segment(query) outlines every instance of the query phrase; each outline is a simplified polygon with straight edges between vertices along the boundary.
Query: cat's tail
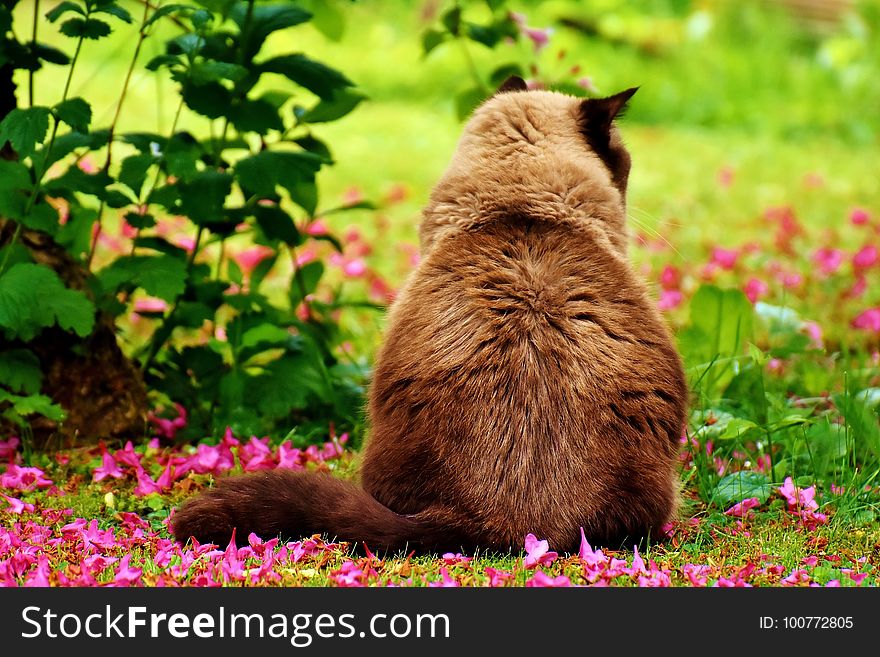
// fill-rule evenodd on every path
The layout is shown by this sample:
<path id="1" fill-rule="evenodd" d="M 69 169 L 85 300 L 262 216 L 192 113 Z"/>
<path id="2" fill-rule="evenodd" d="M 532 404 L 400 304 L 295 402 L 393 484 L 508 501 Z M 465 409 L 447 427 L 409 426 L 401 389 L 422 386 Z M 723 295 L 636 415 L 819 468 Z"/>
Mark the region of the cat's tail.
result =
<path id="1" fill-rule="evenodd" d="M 245 544 L 251 531 L 265 540 L 279 536 L 297 539 L 319 533 L 333 539 L 365 544 L 371 550 L 389 552 L 415 550 L 420 551 L 456 549 L 459 544 L 454 520 L 439 510 L 431 510 L 410 516 L 397 514 L 378 502 L 360 487 L 327 474 L 302 472 L 279 469 L 223 479 L 215 488 L 189 500 L 175 512 L 172 521 L 174 537 L 182 544 L 192 537 L 203 543 L 210 542 L 224 547 L 233 535 L 240 544 Z"/>

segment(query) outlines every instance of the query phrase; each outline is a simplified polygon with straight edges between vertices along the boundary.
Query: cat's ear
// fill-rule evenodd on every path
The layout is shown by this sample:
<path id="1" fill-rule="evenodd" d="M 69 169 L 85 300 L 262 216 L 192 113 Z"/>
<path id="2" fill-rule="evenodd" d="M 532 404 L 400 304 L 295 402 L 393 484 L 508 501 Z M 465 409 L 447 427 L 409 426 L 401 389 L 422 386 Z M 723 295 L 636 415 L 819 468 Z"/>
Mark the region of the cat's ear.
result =
<path id="1" fill-rule="evenodd" d="M 580 111 L 583 130 L 593 135 L 609 134 L 613 120 L 623 112 L 629 100 L 639 88 L 635 87 L 606 98 L 593 98 L 582 101 Z"/>
<path id="2" fill-rule="evenodd" d="M 521 77 L 513 75 L 507 78 L 499 87 L 496 91 L 495 94 L 520 91 L 526 91 L 528 88 L 526 82 Z"/>

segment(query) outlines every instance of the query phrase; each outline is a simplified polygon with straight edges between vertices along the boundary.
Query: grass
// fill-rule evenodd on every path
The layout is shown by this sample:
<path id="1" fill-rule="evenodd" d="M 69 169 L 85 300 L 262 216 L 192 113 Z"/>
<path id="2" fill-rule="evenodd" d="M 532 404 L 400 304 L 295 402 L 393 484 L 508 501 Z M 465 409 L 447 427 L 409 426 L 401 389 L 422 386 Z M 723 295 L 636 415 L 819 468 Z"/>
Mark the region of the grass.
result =
<path id="1" fill-rule="evenodd" d="M 563 79 L 577 62 L 603 93 L 641 84 L 623 128 L 634 161 L 629 197 L 633 262 L 653 287 L 679 337 L 694 391 L 688 440 L 682 446 L 683 515 L 666 542 L 638 547 L 644 570 L 630 549 L 560 556 L 538 570 L 575 584 L 648 585 L 876 585 L 880 580 L 880 513 L 879 330 L 858 320 L 880 305 L 880 263 L 856 266 L 855 255 L 880 243 L 880 191 L 872 164 L 880 160 L 880 96 L 871 74 L 880 60 L 879 19 L 869 4 L 829 35 L 815 35 L 751 3 L 708 3 L 709 36 L 699 37 L 708 16 L 675 10 L 676 2 L 594 2 L 600 32 L 625 43 L 584 37 L 557 24 L 558 17 L 584 11 L 572 2 L 523 3 L 531 26 L 557 25 L 549 48 L 535 54 L 528 42 L 491 51 L 472 45 L 469 52 L 482 75 L 510 59 L 535 65 L 543 77 Z M 349 546 L 307 540 L 265 551 L 258 544 L 248 552 L 171 546 L 165 525 L 171 508 L 230 469 L 199 474 L 178 468 L 171 480 L 157 485 L 167 467 L 193 457 L 195 448 L 166 442 L 136 445 L 139 462 L 157 491 L 145 488 L 131 465 L 119 477 L 94 480 L 104 452 L 119 458 L 115 445 L 35 457 L 29 465 L 40 468 L 58 489 L 21 483 L 5 486 L 8 508 L 0 501 L 0 535 L 23 541 L 25 557 L 15 561 L 0 542 L 0 582 L 134 584 L 426 585 L 432 583 L 527 585 L 537 570 L 525 568 L 522 554 L 376 559 L 355 555 Z M 337 163 L 320 173 L 321 208 L 333 207 L 355 194 L 376 201 L 380 209 L 328 216 L 327 224 L 347 236 L 346 257 L 363 257 L 369 268 L 363 277 L 333 279 L 352 297 L 366 298 L 377 279 L 393 290 L 410 269 L 420 210 L 451 155 L 461 128 L 454 111 L 454 96 L 469 84 L 461 50 L 448 44 L 422 60 L 417 32 L 425 26 L 413 5 L 391 18 L 362 3 L 346 9 L 350 32 L 335 43 L 308 27 L 293 32 L 301 49 L 346 72 L 371 97 L 347 119 L 314 129 L 332 148 Z M 126 61 L 126 34 L 121 28 L 103 56 L 87 50 L 72 91 L 95 97 L 95 125 L 109 121 Z M 136 74 L 121 130 L 168 129 L 171 84 L 144 72 Z M 341 319 L 356 358 L 369 361 L 381 336 L 381 314 L 349 312 Z M 341 457 L 305 459 L 304 466 L 353 476 L 355 457 L 347 450 Z M 67 528 L 74 518 L 96 519 L 100 530 L 113 530 L 106 547 L 90 547 L 84 528 Z M 788 477 L 817 507 L 792 506 L 780 491 Z M 742 517 L 724 513 L 748 498 L 758 503 Z M 44 71 L 40 90 L 52 89 L 62 71 Z M 186 114 L 182 126 L 204 132 L 206 120 Z M 247 441 L 241 440 L 231 472 L 241 471 Z M 838 265 L 816 252 L 822 248 L 840 253 Z M 148 42 L 145 58 L 157 54 L 157 40 Z M 0 447 L 1 461 L 21 453 Z M 277 461 L 280 435 L 269 441 Z M 46 25 L 44 39 L 62 44 Z M 85 561 L 99 553 L 116 562 Z M 266 566 L 257 580 L 246 570 Z"/>

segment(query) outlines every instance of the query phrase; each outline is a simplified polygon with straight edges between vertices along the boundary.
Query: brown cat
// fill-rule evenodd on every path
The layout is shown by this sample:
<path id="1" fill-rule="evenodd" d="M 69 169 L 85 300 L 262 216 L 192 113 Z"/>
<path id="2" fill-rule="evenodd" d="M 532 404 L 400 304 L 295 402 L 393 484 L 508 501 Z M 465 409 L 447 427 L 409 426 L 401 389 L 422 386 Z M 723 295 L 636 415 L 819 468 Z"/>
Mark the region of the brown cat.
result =
<path id="1" fill-rule="evenodd" d="M 324 474 L 277 470 L 227 479 L 182 507 L 174 517 L 175 537 L 226 544 L 234 528 L 241 542 L 249 535 L 299 537 L 319 533 L 382 550 L 510 550 L 530 531 L 559 551 L 576 551 L 582 527 L 593 544 L 616 545 L 654 534 L 675 515 L 677 500 L 676 448 L 686 419 L 687 388 L 679 356 L 659 312 L 626 260 L 625 195 L 631 160 L 613 121 L 636 89 L 605 98 L 584 100 L 553 92 L 527 90 L 523 80 L 514 77 L 473 113 L 448 170 L 434 189 L 420 228 L 422 258 L 390 309 L 386 339 L 377 359 L 368 405 L 372 431 L 363 454 L 360 486 Z"/>

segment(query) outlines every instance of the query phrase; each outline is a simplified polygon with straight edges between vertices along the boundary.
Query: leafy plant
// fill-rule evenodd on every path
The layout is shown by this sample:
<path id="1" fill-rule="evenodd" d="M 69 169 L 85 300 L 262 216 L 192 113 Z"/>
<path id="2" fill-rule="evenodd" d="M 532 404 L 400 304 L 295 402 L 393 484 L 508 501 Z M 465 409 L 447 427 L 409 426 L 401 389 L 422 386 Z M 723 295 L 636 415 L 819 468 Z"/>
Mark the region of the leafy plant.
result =
<path id="1" fill-rule="evenodd" d="M 165 303 L 165 310 L 141 313 L 154 327 L 129 354 L 157 402 L 181 404 L 189 410 L 189 424 L 179 436 L 196 439 L 230 425 L 240 432 L 286 432 L 292 422 L 326 428 L 328 422 L 350 429 L 359 421 L 364 370 L 342 365 L 334 354 L 340 335 L 334 315 L 343 305 L 338 299 L 321 302 L 314 296 L 325 272 L 321 262 L 299 263 L 296 250 L 309 238 L 302 229 L 319 214 L 320 200 L 315 174 L 333 162 L 330 148 L 312 133 L 312 125 L 339 120 L 366 98 L 344 74 L 300 52 L 270 53 L 263 47 L 272 34 L 308 23 L 314 15 L 298 3 L 202 0 L 196 4 L 144 5 L 128 71 L 111 126 L 95 130 L 89 100 L 70 96 L 71 82 L 83 50 L 110 34 L 115 24 L 136 22 L 127 9 L 112 0 L 68 0 L 44 16 L 74 43 L 71 57 L 34 40 L 23 45 L 7 35 L 2 46 L 4 70 L 28 69 L 31 100 L 36 72 L 44 61 L 68 67 L 66 83 L 56 105 L 43 106 L 9 100 L 0 115 L 0 143 L 11 156 L 0 164 L 0 330 L 9 348 L 0 349 L 0 407 L 5 417 L 21 425 L 32 412 L 60 421 L 62 409 L 41 393 L 43 360 L 35 346 L 51 327 L 82 339 L 70 348 L 87 351 L 94 340 L 93 329 L 116 326 L 143 294 Z M 154 37 L 159 21 L 172 21 L 183 32 L 165 42 L 164 53 L 147 62 L 146 69 L 171 77 L 179 91 L 174 121 L 168 133 L 119 133 L 117 125 L 144 40 Z M 94 255 L 102 233 L 122 220 L 133 235 L 130 249 L 101 264 Z M 249 240 L 266 254 L 252 270 L 245 272 L 228 256 L 227 242 Z M 185 217 L 192 236 L 188 249 L 172 242 L 158 228 L 166 216 Z M 33 244 L 47 242 L 63 253 L 64 266 L 37 258 Z M 201 117 L 204 133 L 179 130 L 179 119 L 184 112 Z M 270 272 L 287 278 L 287 294 L 270 293 L 263 284 Z M 13 22 L 12 10 L 0 7 L 4 35 Z M 200 342 L 184 339 L 207 328 L 212 337 Z M 96 169 L 82 165 L 96 154 L 104 163 Z M 34 14 L 33 35 L 43 17 Z M 319 238 L 339 246 L 331 234 Z"/>

